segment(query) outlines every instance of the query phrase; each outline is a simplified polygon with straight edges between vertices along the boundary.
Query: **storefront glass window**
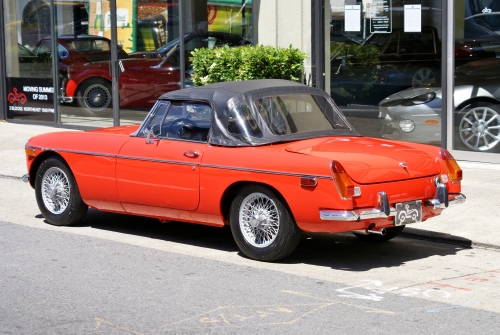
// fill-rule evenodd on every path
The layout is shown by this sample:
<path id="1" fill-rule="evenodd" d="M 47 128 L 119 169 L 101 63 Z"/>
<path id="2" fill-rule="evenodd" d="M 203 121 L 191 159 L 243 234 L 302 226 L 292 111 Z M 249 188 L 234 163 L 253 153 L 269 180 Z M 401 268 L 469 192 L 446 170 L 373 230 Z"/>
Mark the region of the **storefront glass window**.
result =
<path id="1" fill-rule="evenodd" d="M 112 44 L 111 39 L 110 1 L 100 0 L 91 0 L 78 3 L 73 2 L 71 7 L 62 2 L 56 2 L 57 12 L 57 34 L 59 48 L 67 53 L 60 56 L 59 70 L 61 74 L 59 99 L 60 121 L 65 124 L 104 127 L 113 125 L 112 84 L 110 65 Z M 118 46 L 117 53 L 118 59 L 123 60 L 129 58 L 126 48 L 133 38 L 134 28 L 133 24 L 135 1 L 117 0 Z"/>
<path id="2" fill-rule="evenodd" d="M 4 25 L 5 37 L 3 42 L 5 51 L 5 74 L 7 101 L 7 118 L 37 121 L 54 121 L 54 110 L 53 106 L 54 92 L 52 76 L 52 61 L 50 48 L 42 53 L 37 53 L 35 49 L 42 36 L 50 35 L 50 10 L 47 2 L 40 0 L 24 1 L 25 2 L 4 1 L 3 5 L 4 9 L 2 21 Z"/>
<path id="3" fill-rule="evenodd" d="M 181 14 L 178 0 L 117 0 L 116 17 L 117 46 L 119 74 L 117 92 L 113 92 L 110 61 L 113 44 L 111 40 L 112 30 L 110 1 L 92 0 L 54 2 L 55 8 L 52 23 L 50 2 L 42 0 L 4 0 L 5 41 L 7 65 L 7 82 L 9 97 L 9 118 L 43 120 L 78 126 L 103 127 L 113 125 L 115 112 L 119 114 L 120 125 L 140 122 L 155 102 L 158 97 L 167 92 L 192 85 L 190 78 L 192 70 L 189 58 L 195 48 L 213 48 L 225 45 L 236 46 L 251 44 L 252 26 L 252 1 L 226 0 L 202 1 L 183 1 Z M 52 26 L 55 30 L 58 61 L 57 78 L 53 78 L 52 63 Z M 180 22 L 184 24 L 184 54 L 180 54 Z M 185 79 L 181 84 L 180 67 L 182 58 L 185 65 L 183 71 Z M 113 94 L 119 95 L 119 106 L 113 106 Z M 54 98 L 58 102 L 54 109 Z"/>
<path id="4" fill-rule="evenodd" d="M 373 0 L 353 1 L 331 0 L 332 15 L 330 37 L 330 59 L 331 63 L 330 94 L 346 115 L 352 125 L 363 135 L 441 145 L 440 124 L 441 107 L 440 103 L 441 53 L 441 1 L 431 0 L 414 1 L 392 0 Z"/>
<path id="5" fill-rule="evenodd" d="M 455 109 L 453 117 L 453 149 L 467 151 L 489 153 L 500 153 L 500 57 L 500 29 L 500 2 L 488 0 L 467 0 L 458 2 L 455 9 L 456 23 L 455 33 L 456 43 L 455 62 L 457 66 L 455 73 L 454 101 Z M 472 58 L 477 60 L 469 62 L 461 61 L 465 58 Z"/>

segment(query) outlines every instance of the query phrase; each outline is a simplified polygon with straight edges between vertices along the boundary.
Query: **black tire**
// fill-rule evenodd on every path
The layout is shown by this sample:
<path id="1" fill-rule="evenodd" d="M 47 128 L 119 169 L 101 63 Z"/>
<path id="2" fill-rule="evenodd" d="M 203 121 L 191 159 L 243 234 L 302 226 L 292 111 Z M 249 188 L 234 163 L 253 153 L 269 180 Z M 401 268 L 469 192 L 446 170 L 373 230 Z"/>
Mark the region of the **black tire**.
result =
<path id="1" fill-rule="evenodd" d="M 106 80 L 101 78 L 96 78 L 94 79 L 90 79 L 85 82 L 78 88 L 76 100 L 78 106 L 85 110 L 90 114 L 94 115 L 98 114 L 108 108 L 112 108 L 112 100 L 111 87 L 110 83 Z"/>
<path id="2" fill-rule="evenodd" d="M 370 234 L 366 235 L 357 233 L 353 233 L 354 235 L 362 240 L 366 241 L 375 242 L 384 242 L 392 239 L 399 235 L 404 229 L 406 225 L 403 225 L 399 226 L 390 228 L 386 228 L 386 234 L 384 235 Z"/>
<path id="3" fill-rule="evenodd" d="M 486 102 L 477 102 L 467 106 L 455 114 L 456 120 L 456 130 L 454 136 L 455 149 L 482 152 L 500 152 L 500 128 L 500 108 L 494 104 Z"/>
<path id="4" fill-rule="evenodd" d="M 237 195 L 231 204 L 230 213 L 230 224 L 233 237 L 241 252 L 251 259 L 270 262 L 282 259 L 290 255 L 296 248 L 300 240 L 301 234 L 287 208 L 279 197 L 271 190 L 265 187 L 257 185 L 251 185 L 242 189 Z M 254 215 L 261 215 L 257 220 Z M 247 215 L 252 213 L 252 217 Z"/>
<path id="5" fill-rule="evenodd" d="M 73 175 L 71 171 L 63 160 L 58 157 L 51 157 L 42 162 L 36 173 L 35 184 L 35 189 L 37 204 L 43 216 L 51 225 L 62 226 L 74 224 L 82 220 L 88 210 L 88 206 L 82 201 L 78 188 Z"/>

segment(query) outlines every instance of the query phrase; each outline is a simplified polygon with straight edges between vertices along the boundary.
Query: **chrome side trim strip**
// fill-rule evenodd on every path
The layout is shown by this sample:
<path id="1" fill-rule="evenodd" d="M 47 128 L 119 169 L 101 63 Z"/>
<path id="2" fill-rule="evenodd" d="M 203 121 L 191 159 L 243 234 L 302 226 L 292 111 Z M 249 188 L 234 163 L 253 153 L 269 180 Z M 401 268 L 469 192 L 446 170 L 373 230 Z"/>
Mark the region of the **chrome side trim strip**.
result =
<path id="1" fill-rule="evenodd" d="M 199 163 L 192 163 L 179 161 L 167 160 L 162 160 L 150 158 L 134 156 L 123 156 L 119 155 L 102 153 L 94 152 L 89 152 L 72 150 L 60 149 L 51 149 L 39 147 L 32 146 L 33 148 L 42 150 L 46 151 L 47 150 L 64 153 L 69 153 L 85 155 L 90 155 L 94 156 L 107 157 L 119 159 L 124 159 L 144 161 L 148 161 L 152 162 L 172 164 L 183 165 L 190 165 L 199 166 Z"/>
<path id="2" fill-rule="evenodd" d="M 125 159 L 145 161 L 155 162 L 160 163 L 173 164 L 204 167 L 218 169 L 239 171 L 257 173 L 269 174 L 285 176 L 302 177 L 306 176 L 320 179 L 333 180 L 333 176 L 323 175 L 313 175 L 296 173 L 288 172 L 283 172 L 268 170 L 253 169 L 240 167 L 208 164 L 202 164 L 189 162 L 166 160 L 160 160 L 151 158 L 147 158 L 134 156 L 124 156 L 113 154 L 108 154 L 95 152 L 91 152 L 61 149 L 47 148 L 32 146 L 33 148 L 46 151 L 47 150 L 58 152 L 88 155 L 116 158 L 117 159 Z"/>
<path id="3" fill-rule="evenodd" d="M 178 165 L 198 166 L 201 164 L 189 162 L 176 161 L 168 160 L 164 160 L 149 158 L 133 156 L 116 156 L 117 159 L 124 159 L 140 161 L 144 161 L 151 162 Z"/>
<path id="4" fill-rule="evenodd" d="M 26 174 L 22 176 L 22 181 L 26 183 L 30 182 L 29 181 L 29 176 L 30 175 Z"/>
<path id="5" fill-rule="evenodd" d="M 63 149 L 51 148 L 40 147 L 34 146 L 30 146 L 33 148 L 41 150 L 46 151 L 50 150 L 51 151 L 69 153 L 87 155 L 99 156 L 106 157 L 116 158 L 118 156 L 115 154 L 110 154 L 95 152 L 80 151 Z"/>
<path id="6" fill-rule="evenodd" d="M 396 213 L 396 208 L 390 208 L 390 212 L 388 216 L 382 211 L 375 208 L 365 210 L 356 210 L 352 211 L 338 210 L 320 210 L 320 219 L 327 221 L 358 221 L 368 219 L 386 218 L 394 216 Z"/>
<path id="7" fill-rule="evenodd" d="M 233 170 L 238 171 L 249 172 L 269 174 L 278 175 L 301 177 L 307 176 L 308 177 L 316 177 L 314 178 L 333 180 L 333 176 L 317 175 L 313 175 L 288 172 L 281 172 L 269 170 L 265 170 L 253 169 L 239 167 L 231 166 L 227 166 L 208 164 L 202 164 L 199 166 L 203 167 L 219 169 Z"/>

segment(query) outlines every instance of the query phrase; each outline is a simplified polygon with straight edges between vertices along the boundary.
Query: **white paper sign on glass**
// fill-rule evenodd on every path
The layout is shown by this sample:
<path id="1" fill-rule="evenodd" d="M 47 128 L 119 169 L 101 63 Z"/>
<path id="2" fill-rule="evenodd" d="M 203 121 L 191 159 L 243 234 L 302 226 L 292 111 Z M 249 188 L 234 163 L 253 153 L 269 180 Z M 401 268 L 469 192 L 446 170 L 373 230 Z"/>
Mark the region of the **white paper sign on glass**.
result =
<path id="1" fill-rule="evenodd" d="M 361 6 L 359 5 L 346 5 L 345 8 L 345 31 L 353 31 L 357 32 L 361 31 L 361 26 L 360 22 L 361 14 Z"/>
<path id="2" fill-rule="evenodd" d="M 421 5 L 404 5 L 404 31 L 407 32 L 421 32 Z"/>

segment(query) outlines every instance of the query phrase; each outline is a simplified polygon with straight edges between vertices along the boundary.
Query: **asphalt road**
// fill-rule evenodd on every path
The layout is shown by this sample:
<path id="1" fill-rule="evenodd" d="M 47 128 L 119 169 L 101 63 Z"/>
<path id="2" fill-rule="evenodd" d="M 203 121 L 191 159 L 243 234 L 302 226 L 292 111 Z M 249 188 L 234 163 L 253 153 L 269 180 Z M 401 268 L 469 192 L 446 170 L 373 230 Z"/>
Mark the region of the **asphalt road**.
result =
<path id="1" fill-rule="evenodd" d="M 0 178 L 0 333 L 5 334 L 246 334 L 372 333 L 377 334 L 497 334 L 500 324 L 500 252 L 491 250 L 465 248 L 453 245 L 401 238 L 382 244 L 364 243 L 350 234 L 305 236 L 294 254 L 282 263 L 265 263 L 249 260 L 239 253 L 229 230 L 174 222 L 162 224 L 156 220 L 99 212 L 91 209 L 80 225 L 71 227 L 56 227 L 45 223 L 36 205 L 33 190 L 18 179 Z"/>

